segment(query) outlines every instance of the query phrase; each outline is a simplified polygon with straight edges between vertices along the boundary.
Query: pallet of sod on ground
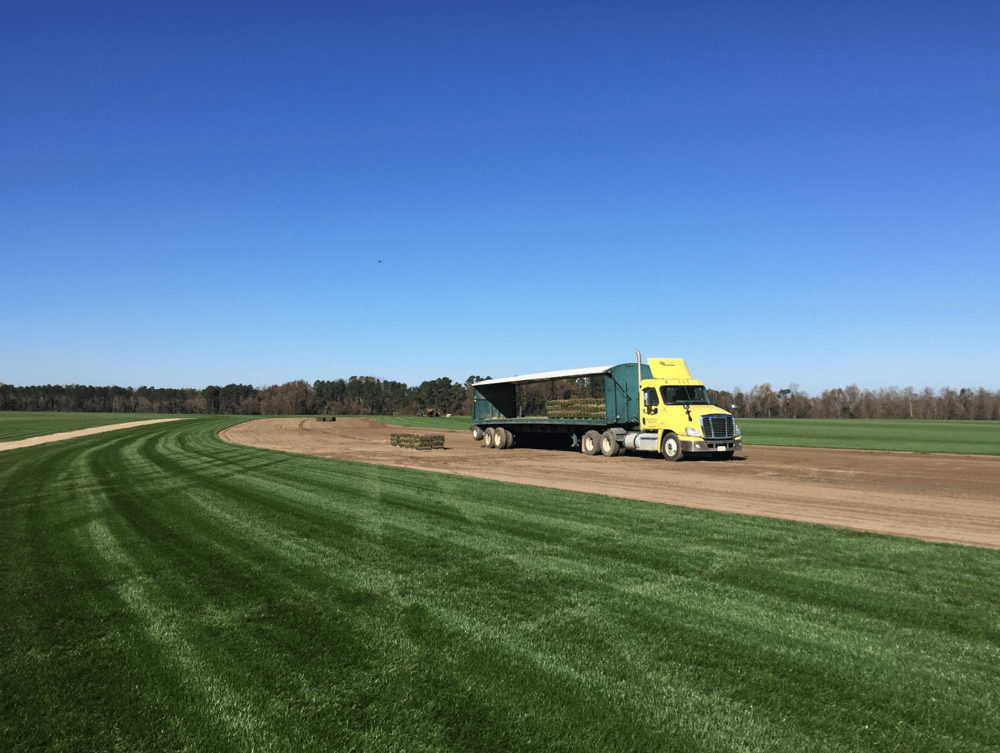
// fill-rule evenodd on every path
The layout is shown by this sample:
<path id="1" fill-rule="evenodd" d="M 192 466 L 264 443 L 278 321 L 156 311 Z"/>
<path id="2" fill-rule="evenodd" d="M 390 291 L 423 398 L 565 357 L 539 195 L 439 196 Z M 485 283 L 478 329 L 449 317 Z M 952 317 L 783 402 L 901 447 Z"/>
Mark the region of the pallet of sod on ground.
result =
<path id="1" fill-rule="evenodd" d="M 332 421 L 336 422 L 336 416 L 318 416 L 316 420 L 319 421 L 323 422 Z"/>
<path id="2" fill-rule="evenodd" d="M 412 449 L 423 450 L 444 449 L 444 435 L 423 435 L 395 433 L 391 434 L 391 445 Z"/>
<path id="3" fill-rule="evenodd" d="M 592 419 L 603 420 L 606 416 L 605 401 L 600 398 L 572 398 L 568 399 L 550 400 L 546 402 L 546 415 L 550 418 L 583 419 Z"/>

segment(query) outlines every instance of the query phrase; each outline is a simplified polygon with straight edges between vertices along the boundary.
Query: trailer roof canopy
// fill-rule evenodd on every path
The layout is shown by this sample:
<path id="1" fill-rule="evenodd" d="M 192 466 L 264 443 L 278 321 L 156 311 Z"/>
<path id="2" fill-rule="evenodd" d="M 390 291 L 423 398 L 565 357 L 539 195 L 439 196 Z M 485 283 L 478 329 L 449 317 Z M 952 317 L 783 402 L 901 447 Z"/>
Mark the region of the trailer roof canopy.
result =
<path id="1" fill-rule="evenodd" d="M 512 383 L 529 382 L 554 381 L 564 379 L 570 379 L 600 375 L 608 372 L 614 367 L 609 365 L 582 369 L 574 369 L 548 372 L 504 378 L 483 380 L 474 384 L 474 387 Z"/>

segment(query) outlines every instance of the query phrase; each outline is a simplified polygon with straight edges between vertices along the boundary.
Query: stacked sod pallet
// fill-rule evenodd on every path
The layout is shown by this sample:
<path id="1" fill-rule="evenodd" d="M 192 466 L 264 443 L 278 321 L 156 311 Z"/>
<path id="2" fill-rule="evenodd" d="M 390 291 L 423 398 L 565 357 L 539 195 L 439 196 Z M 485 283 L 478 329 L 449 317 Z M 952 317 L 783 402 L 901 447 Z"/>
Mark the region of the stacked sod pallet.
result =
<path id="1" fill-rule="evenodd" d="M 444 449 L 444 435 L 429 435 L 401 434 L 393 433 L 391 436 L 391 445 L 412 449 L 423 450 Z"/>
<path id="2" fill-rule="evenodd" d="M 336 421 L 336 416 L 318 416 L 316 420 L 319 421 L 323 422 L 330 421 Z"/>
<path id="3" fill-rule="evenodd" d="M 604 420 L 606 416 L 605 401 L 600 398 L 570 398 L 572 399 L 548 400 L 546 404 L 546 415 L 550 418 L 579 419 L 589 419 Z"/>

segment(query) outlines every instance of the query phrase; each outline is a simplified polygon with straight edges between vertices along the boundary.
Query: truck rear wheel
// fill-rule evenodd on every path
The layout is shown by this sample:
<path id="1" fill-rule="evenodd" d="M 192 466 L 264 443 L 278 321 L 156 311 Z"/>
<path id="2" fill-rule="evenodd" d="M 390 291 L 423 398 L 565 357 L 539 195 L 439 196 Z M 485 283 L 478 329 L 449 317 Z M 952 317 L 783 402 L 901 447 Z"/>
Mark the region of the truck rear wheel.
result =
<path id="1" fill-rule="evenodd" d="M 662 456 L 668 461 L 677 461 L 683 457 L 683 453 L 678 436 L 673 432 L 667 432 L 664 436 L 661 448 Z"/>
<path id="2" fill-rule="evenodd" d="M 601 436 L 596 430 L 588 430 L 585 434 L 582 440 L 581 445 L 582 452 L 587 455 L 592 456 L 598 454 L 600 451 Z"/>
<path id="3" fill-rule="evenodd" d="M 620 446 L 614 433 L 609 430 L 601 434 L 601 451 L 604 456 L 609 457 L 617 456 L 620 452 Z"/>

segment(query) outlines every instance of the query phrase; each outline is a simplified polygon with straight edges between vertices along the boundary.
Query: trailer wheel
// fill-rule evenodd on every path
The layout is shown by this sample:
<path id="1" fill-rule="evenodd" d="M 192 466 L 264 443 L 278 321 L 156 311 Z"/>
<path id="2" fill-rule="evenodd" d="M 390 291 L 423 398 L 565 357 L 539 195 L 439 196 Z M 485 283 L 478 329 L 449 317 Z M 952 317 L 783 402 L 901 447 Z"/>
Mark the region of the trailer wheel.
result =
<path id="1" fill-rule="evenodd" d="M 601 443 L 600 445 L 602 454 L 607 457 L 617 456 L 620 452 L 620 446 L 614 433 L 609 430 L 601 434 Z"/>
<path id="2" fill-rule="evenodd" d="M 683 453 L 678 436 L 673 432 L 667 432 L 664 436 L 661 451 L 664 458 L 668 461 L 677 461 L 683 457 Z"/>
<path id="3" fill-rule="evenodd" d="M 495 429 L 494 438 L 494 445 L 496 449 L 506 449 L 513 445 L 513 436 L 511 432 L 504 428 L 500 427 Z"/>
<path id="4" fill-rule="evenodd" d="M 484 433 L 484 446 L 488 448 L 494 448 L 494 438 L 495 430 L 491 427 L 487 427 Z"/>
<path id="5" fill-rule="evenodd" d="M 475 441 L 480 441 L 484 439 L 485 433 L 480 427 L 477 426 L 472 428 L 472 436 Z"/>
<path id="6" fill-rule="evenodd" d="M 581 443 L 581 448 L 583 453 L 590 456 L 594 456 L 600 452 L 601 435 L 596 430 L 590 430 L 585 433 Z"/>

